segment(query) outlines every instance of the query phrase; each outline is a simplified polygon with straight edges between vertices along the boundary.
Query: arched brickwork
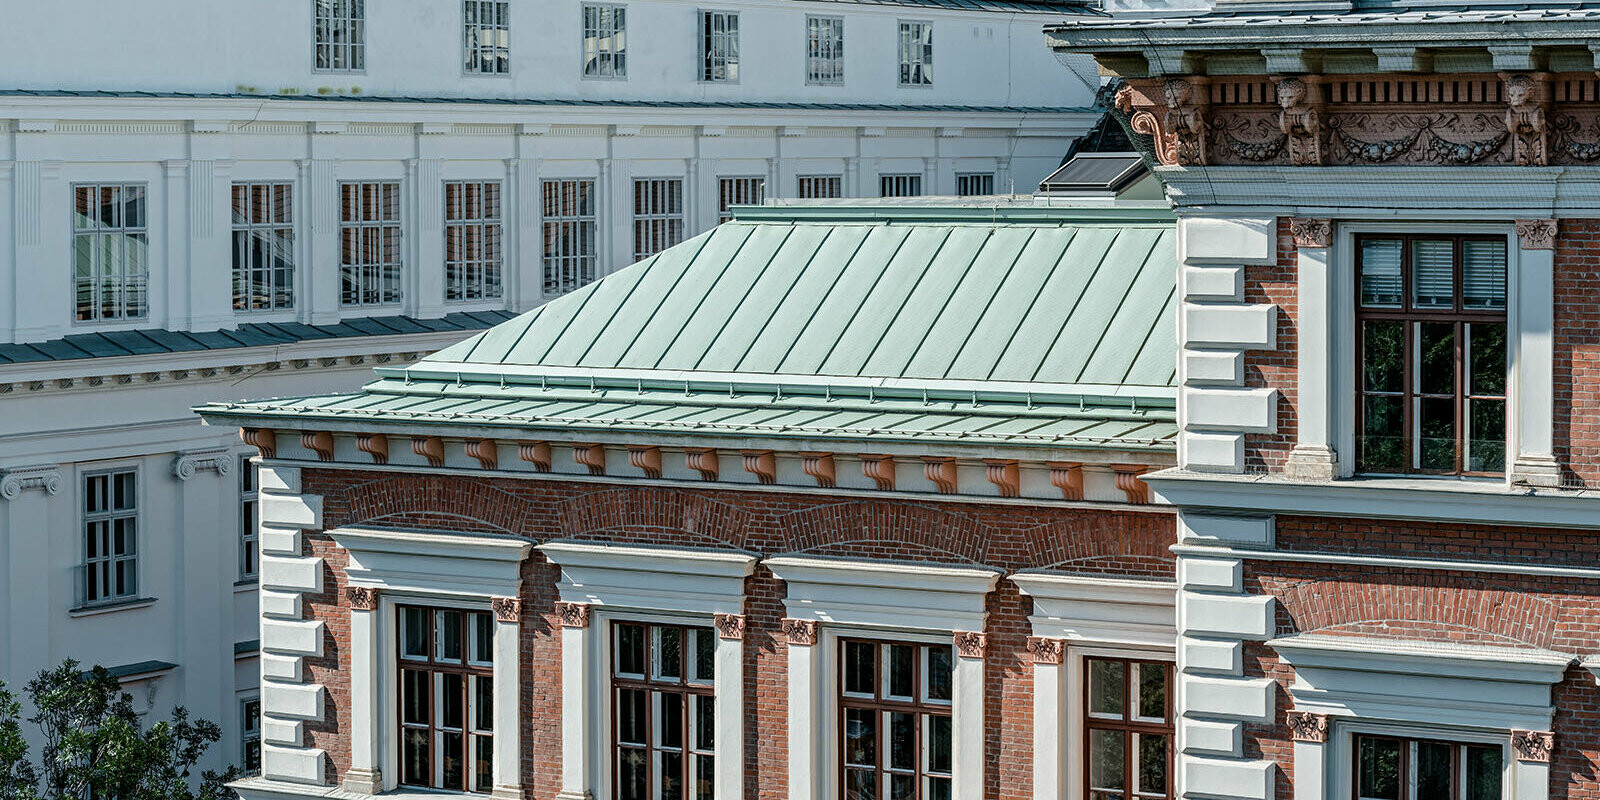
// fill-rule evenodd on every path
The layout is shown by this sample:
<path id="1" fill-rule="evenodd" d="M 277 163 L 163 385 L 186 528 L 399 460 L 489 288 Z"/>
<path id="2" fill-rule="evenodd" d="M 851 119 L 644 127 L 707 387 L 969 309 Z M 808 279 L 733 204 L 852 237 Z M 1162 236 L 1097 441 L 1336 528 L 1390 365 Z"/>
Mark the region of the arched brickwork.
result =
<path id="1" fill-rule="evenodd" d="M 388 522 L 413 527 L 459 527 L 519 534 L 524 530 L 525 504 L 514 495 L 485 484 L 470 485 L 450 478 L 415 475 L 401 475 L 352 486 L 345 493 L 346 518 L 342 524 L 351 525 L 378 522 Z"/>
<path id="2" fill-rule="evenodd" d="M 792 552 L 820 550 L 840 554 L 876 544 L 890 544 L 949 554 L 960 559 L 977 563 L 985 560 L 987 545 L 993 537 L 992 529 L 973 518 L 934 507 L 892 502 L 869 501 L 842 503 L 798 511 L 780 519 L 782 541 L 786 550 Z"/>
<path id="3" fill-rule="evenodd" d="M 1502 590 L 1416 573 L 1404 584 L 1372 582 L 1370 578 L 1322 579 L 1295 584 L 1278 594 L 1280 635 L 1318 631 L 1377 636 L 1387 636 L 1493 644 L 1518 644 L 1550 648 L 1556 635 L 1557 606 L 1548 600 L 1525 593 Z"/>
<path id="4" fill-rule="evenodd" d="M 1170 577 L 1175 568 L 1175 557 L 1169 549 L 1174 542 L 1174 524 L 1171 516 L 1144 513 L 1113 516 L 1098 512 L 1029 528 L 1022 532 L 1028 548 L 1030 566 L 1045 568 L 1077 567 L 1084 568 L 1100 567 L 1121 572 L 1153 572 Z"/>
<path id="5" fill-rule="evenodd" d="M 582 537 L 598 533 L 648 534 L 667 531 L 675 535 L 669 542 L 683 544 L 682 537 L 698 538 L 742 549 L 753 524 L 752 515 L 746 510 L 696 494 L 653 487 L 641 487 L 597 491 L 570 498 L 557 507 L 562 536 Z"/>

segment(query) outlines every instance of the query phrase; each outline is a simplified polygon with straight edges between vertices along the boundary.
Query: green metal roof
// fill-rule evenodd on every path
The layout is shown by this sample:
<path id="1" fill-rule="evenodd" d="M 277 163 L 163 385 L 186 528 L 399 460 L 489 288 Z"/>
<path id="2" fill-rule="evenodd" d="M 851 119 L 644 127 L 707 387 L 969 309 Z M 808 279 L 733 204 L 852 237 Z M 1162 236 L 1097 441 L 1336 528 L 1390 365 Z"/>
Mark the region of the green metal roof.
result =
<path id="1" fill-rule="evenodd" d="M 742 207 L 734 221 L 406 367 L 378 368 L 380 379 L 359 393 L 208 406 L 200 411 L 218 421 L 280 427 L 370 430 L 390 422 L 418 428 L 448 426 L 469 435 L 510 437 L 514 431 L 651 432 L 694 436 L 937 442 L 961 444 L 1169 450 L 1174 441 L 1175 253 L 1173 217 L 1162 208 Z"/>

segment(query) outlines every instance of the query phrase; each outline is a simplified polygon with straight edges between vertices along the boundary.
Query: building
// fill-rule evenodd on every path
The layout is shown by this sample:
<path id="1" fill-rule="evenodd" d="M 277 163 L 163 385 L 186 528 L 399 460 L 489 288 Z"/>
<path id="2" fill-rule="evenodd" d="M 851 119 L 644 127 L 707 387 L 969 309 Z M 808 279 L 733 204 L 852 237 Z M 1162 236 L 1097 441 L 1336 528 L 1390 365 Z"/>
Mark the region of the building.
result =
<path id="1" fill-rule="evenodd" d="M 1217 4 L 1213 12 L 1176 19 L 1074 21 L 1051 29 L 1058 51 L 1094 55 L 1103 68 L 1127 79 L 1118 103 L 1133 130 L 1145 135 L 1179 218 L 1178 467 L 1145 479 L 1178 513 L 1181 789 L 1188 798 L 1569 798 L 1593 796 L 1600 787 L 1595 610 L 1600 601 L 1596 555 L 1595 324 L 1597 222 L 1595 121 L 1600 105 L 1591 50 L 1600 20 L 1590 4 L 1357 3 Z"/>
<path id="2" fill-rule="evenodd" d="M 1054 797 L 1109 769 L 1162 797 L 1170 793 L 1177 592 L 1171 507 L 1150 504 L 1140 473 L 1173 465 L 1176 244 L 1165 206 L 904 206 L 743 208 L 732 222 L 410 366 L 384 367 L 361 393 L 205 405 L 200 413 L 217 427 L 242 426 L 261 454 L 263 775 L 236 785 L 247 800 L 443 790 L 521 798 L 768 797 L 892 796 L 925 798 Z M 1094 751 L 1062 749 L 1088 731 Z M 1094 714 L 1082 714 L 1084 687 L 1093 686 Z"/>
<path id="3" fill-rule="evenodd" d="M 406 363 L 717 225 L 731 204 L 801 197 L 1000 192 L 1047 176 L 1073 138 L 1094 125 L 1090 90 L 1057 63 L 1040 29 L 1081 9 L 1049 0 L 863 2 L 742 0 L 711 8 L 677 0 L 593 3 L 559 0 L 213 2 L 174 0 L 132 6 L 73 0 L 8 8 L 0 38 L 0 409 L 0 677 L 13 687 L 66 656 L 112 667 L 151 709 L 182 704 L 228 731 L 208 766 L 253 762 L 259 745 L 255 477 L 231 431 L 200 426 L 188 408 L 206 402 L 356 390 L 374 365 Z"/>

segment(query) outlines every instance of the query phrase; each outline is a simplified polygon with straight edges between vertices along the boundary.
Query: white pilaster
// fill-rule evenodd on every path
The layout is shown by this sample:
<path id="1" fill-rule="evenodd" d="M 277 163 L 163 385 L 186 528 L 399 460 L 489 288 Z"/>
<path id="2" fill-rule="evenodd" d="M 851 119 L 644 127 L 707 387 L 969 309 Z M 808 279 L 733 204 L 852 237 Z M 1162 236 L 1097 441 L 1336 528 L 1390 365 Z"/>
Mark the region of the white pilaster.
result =
<path id="1" fill-rule="evenodd" d="M 1037 798 L 1063 798 L 1071 795 L 1067 781 L 1067 765 L 1064 756 L 1066 747 L 1070 746 L 1070 735 L 1067 722 L 1070 717 L 1065 662 L 1058 648 L 1053 662 L 1046 660 L 1036 660 L 1032 666 L 1033 676 L 1034 708 L 1033 793 Z"/>
<path id="2" fill-rule="evenodd" d="M 442 229 L 443 207 L 443 160 L 438 158 L 417 159 L 407 173 L 413 187 L 412 195 L 415 199 L 412 216 L 416 233 L 411 262 L 404 266 L 409 277 L 406 283 L 414 287 L 414 295 L 403 304 L 419 318 L 437 318 L 445 315 L 444 294 L 444 247 Z"/>
<path id="3" fill-rule="evenodd" d="M 992 733 L 985 723 L 985 661 L 980 650 L 977 656 L 958 654 L 954 668 L 953 681 L 952 725 L 954 730 L 954 753 L 952 773 L 953 795 L 959 798 L 982 798 L 985 794 L 985 779 L 986 741 Z"/>
<path id="4" fill-rule="evenodd" d="M 511 302 L 508 307 L 513 311 L 523 311 L 538 305 L 543 300 L 543 232 L 542 227 L 543 199 L 540 171 L 542 163 L 540 159 L 527 157 L 529 153 L 536 152 L 536 138 L 524 135 L 518 139 L 524 157 L 511 161 L 511 182 L 514 187 L 514 216 L 508 212 L 506 219 L 516 221 L 515 256 L 508 268 L 508 276 L 515 274 L 515 283 L 507 288 Z"/>
<path id="5" fill-rule="evenodd" d="M 302 320 L 311 324 L 336 324 L 340 317 L 340 269 L 341 253 L 338 235 L 339 205 L 337 176 L 338 161 L 326 158 L 312 158 L 303 188 L 309 208 L 309 224 L 300 228 L 309 234 L 309 258 L 301 273 L 305 278 L 301 294 Z M 317 142 L 313 139 L 313 152 Z"/>
<path id="6" fill-rule="evenodd" d="M 38 534 L 49 530 L 52 499 L 60 492 L 63 474 L 58 465 L 39 465 L 0 472 L 0 552 L 6 555 L 0 563 L 0 631 L 4 652 L 0 652 L 0 674 L 11 676 L 31 676 L 50 666 L 49 625 L 19 620 L 17 610 L 30 607 L 55 592 L 70 591 L 70 587 L 51 584 L 50 537 Z"/>
<path id="7" fill-rule="evenodd" d="M 341 780 L 344 789 L 361 794 L 378 794 L 384 788 L 380 765 L 381 761 L 380 736 L 377 727 L 380 715 L 379 674 L 383 660 L 379 655 L 378 616 L 377 604 L 370 601 L 359 607 L 351 606 L 349 626 L 350 672 L 348 677 L 350 693 L 347 724 L 350 735 L 351 765 Z M 392 603 L 385 613 L 393 617 Z"/>
<path id="8" fill-rule="evenodd" d="M 1298 242 L 1297 262 L 1297 440 L 1286 465 L 1289 477 L 1306 480 L 1333 480 L 1338 471 L 1334 442 L 1333 386 L 1332 361 L 1335 351 L 1332 335 L 1335 297 L 1334 270 L 1331 261 L 1330 237 Z M 1322 221 L 1306 221 L 1317 226 L 1332 224 Z"/>
<path id="9" fill-rule="evenodd" d="M 737 691 L 717 691 L 714 698 L 716 721 L 715 743 L 716 755 L 715 796 L 726 798 L 738 798 L 744 795 L 744 764 L 743 747 L 745 726 L 743 680 L 743 638 L 719 637 L 715 654 L 715 676 L 720 689 L 725 680 L 738 687 Z"/>
<path id="10" fill-rule="evenodd" d="M 523 793 L 521 783 L 521 700 L 520 685 L 521 603 L 511 598 L 500 598 L 495 601 L 497 619 L 494 636 L 494 659 L 496 666 L 493 679 L 494 709 L 493 713 L 494 739 L 494 797 L 509 800 L 521 800 Z"/>
<path id="11" fill-rule="evenodd" d="M 591 786 L 591 752 L 587 745 L 590 719 L 595 716 L 594 677 L 590 674 L 597 660 L 590 653 L 595 644 L 591 641 L 590 630 L 586 620 L 582 626 L 564 624 L 561 629 L 562 739 L 562 763 L 560 800 L 588 800 L 594 796 Z"/>
<path id="12" fill-rule="evenodd" d="M 793 800 L 822 800 L 828 783 L 824 775 L 823 757 L 827 748 L 816 746 L 831 739 L 825 728 L 826 715 L 821 700 L 824 691 L 821 678 L 821 663 L 823 647 L 818 643 L 813 625 L 810 644 L 802 643 L 790 636 L 787 648 L 788 660 L 788 799 Z"/>
<path id="13" fill-rule="evenodd" d="M 163 163 L 165 182 L 160 195 L 166 199 L 163 213 L 165 228 L 160 245 L 154 235 L 150 237 L 148 257 L 145 264 L 150 290 L 150 316 L 157 320 L 158 287 L 165 286 L 164 305 L 165 327 L 176 330 L 193 330 L 193 308 L 190 284 L 193 272 L 190 243 L 190 212 L 193 163 L 187 160 L 170 160 Z M 147 210 L 150 222 L 157 222 L 156 205 L 147 194 Z M 211 164 L 200 164 L 205 173 L 198 180 L 209 185 Z"/>
<path id="14" fill-rule="evenodd" d="M 1553 285 L 1554 255 L 1553 242 L 1531 242 L 1524 239 L 1517 251 L 1513 272 L 1515 283 L 1515 338 L 1509 355 L 1514 366 L 1514 412 L 1516 416 L 1516 459 L 1509 467 L 1513 480 L 1540 486 L 1555 486 L 1560 484 L 1560 472 L 1553 451 Z"/>

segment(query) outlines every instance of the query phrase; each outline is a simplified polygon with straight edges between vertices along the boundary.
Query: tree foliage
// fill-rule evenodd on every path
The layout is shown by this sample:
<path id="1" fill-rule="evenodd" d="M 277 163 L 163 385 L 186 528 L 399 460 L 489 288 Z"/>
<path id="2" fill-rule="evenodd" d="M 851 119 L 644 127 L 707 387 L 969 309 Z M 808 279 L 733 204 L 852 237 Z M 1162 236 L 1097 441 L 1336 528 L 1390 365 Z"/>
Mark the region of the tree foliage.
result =
<path id="1" fill-rule="evenodd" d="M 26 720 L 37 728 L 40 750 L 37 766 L 28 759 L 28 746 L 19 723 L 20 703 L 0 682 L 0 800 L 81 800 L 85 798 L 114 798 L 118 800 L 221 800 L 235 796 L 224 784 L 240 776 L 236 766 L 221 773 L 205 771 L 198 782 L 191 780 L 192 771 L 209 747 L 221 739 L 221 729 L 211 721 L 190 718 L 186 709 L 177 706 L 168 719 L 143 728 L 131 698 L 102 666 L 82 671 L 78 663 L 69 659 L 54 669 L 45 670 L 26 685 L 24 692 L 35 713 Z"/>

